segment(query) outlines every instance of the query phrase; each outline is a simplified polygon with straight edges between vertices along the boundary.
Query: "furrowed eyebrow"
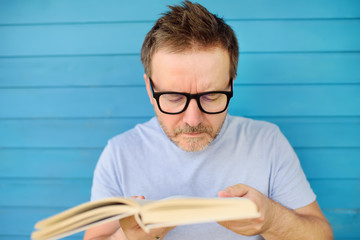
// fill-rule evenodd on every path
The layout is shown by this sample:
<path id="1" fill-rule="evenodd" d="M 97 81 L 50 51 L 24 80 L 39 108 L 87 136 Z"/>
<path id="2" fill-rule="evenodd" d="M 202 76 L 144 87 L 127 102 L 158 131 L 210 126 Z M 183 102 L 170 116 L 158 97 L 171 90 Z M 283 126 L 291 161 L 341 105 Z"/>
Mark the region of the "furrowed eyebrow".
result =
<path id="1" fill-rule="evenodd" d="M 169 91 L 162 91 L 156 88 L 152 79 L 149 76 L 150 83 L 154 91 L 155 90 L 157 91 L 154 93 L 163 93 L 184 94 L 188 94 L 193 95 L 200 94 L 204 94 L 216 92 L 227 92 L 230 90 L 213 90 L 209 91 L 199 92 L 195 94 L 193 94 L 186 92 Z M 227 87 L 224 88 L 228 88 L 230 84 L 231 88 L 232 88 L 233 82 L 232 84 L 233 80 L 231 77 L 230 79 Z"/>

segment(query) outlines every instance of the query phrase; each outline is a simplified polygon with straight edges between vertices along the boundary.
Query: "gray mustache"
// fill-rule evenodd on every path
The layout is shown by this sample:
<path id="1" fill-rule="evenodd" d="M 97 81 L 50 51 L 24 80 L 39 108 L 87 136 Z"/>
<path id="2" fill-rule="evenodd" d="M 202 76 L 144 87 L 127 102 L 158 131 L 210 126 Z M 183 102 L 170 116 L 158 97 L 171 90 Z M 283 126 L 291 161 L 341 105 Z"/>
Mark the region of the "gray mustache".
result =
<path id="1" fill-rule="evenodd" d="M 181 134 L 198 133 L 206 133 L 211 134 L 212 132 L 212 128 L 210 127 L 205 126 L 201 124 L 197 126 L 192 127 L 194 126 L 187 125 L 184 127 L 180 128 L 176 128 L 174 131 L 175 135 Z"/>

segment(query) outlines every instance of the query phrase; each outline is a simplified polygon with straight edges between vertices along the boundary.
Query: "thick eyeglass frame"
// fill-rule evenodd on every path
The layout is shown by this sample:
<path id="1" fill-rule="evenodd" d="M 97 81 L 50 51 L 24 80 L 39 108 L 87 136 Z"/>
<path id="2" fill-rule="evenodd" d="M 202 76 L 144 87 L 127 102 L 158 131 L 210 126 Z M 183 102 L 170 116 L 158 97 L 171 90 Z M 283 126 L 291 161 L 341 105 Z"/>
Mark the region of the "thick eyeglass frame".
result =
<path id="1" fill-rule="evenodd" d="M 200 110 L 205 113 L 208 114 L 218 114 L 224 112 L 228 107 L 231 97 L 232 99 L 233 93 L 233 80 L 234 79 L 230 78 L 230 82 L 231 90 L 229 91 L 212 91 L 199 93 L 195 94 L 191 94 L 182 92 L 167 91 L 163 92 L 155 92 L 153 86 L 154 85 L 152 80 L 149 76 L 149 80 L 153 96 L 153 98 L 155 98 L 160 111 L 163 113 L 167 114 L 171 114 L 173 115 L 183 113 L 187 108 L 189 104 L 191 99 L 196 99 L 197 104 Z M 203 109 L 200 102 L 200 98 L 204 95 L 211 94 L 216 94 L 218 93 L 225 94 L 227 97 L 227 101 L 226 105 L 223 110 L 216 112 L 209 112 Z M 164 94 L 177 94 L 182 95 L 186 97 L 186 102 L 183 109 L 181 111 L 175 112 L 167 112 L 162 109 L 160 103 L 160 96 Z"/>

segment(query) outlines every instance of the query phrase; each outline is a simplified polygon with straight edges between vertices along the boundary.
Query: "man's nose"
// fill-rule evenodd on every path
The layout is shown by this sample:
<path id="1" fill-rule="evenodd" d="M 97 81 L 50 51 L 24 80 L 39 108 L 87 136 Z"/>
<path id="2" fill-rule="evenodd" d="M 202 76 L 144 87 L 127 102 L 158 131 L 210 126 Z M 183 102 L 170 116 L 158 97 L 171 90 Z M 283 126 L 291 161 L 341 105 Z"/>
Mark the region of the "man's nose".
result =
<path id="1" fill-rule="evenodd" d="M 196 99 L 191 99 L 187 108 L 184 113 L 183 120 L 184 122 L 193 127 L 198 126 L 203 120 L 204 113 L 201 111 L 197 103 Z"/>

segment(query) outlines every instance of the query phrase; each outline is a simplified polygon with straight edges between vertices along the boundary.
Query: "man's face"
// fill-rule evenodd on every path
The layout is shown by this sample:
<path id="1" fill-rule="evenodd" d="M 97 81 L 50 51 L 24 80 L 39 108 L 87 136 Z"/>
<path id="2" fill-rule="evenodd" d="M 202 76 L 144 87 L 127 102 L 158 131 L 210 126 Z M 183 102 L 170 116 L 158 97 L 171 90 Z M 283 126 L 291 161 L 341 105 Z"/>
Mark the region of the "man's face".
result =
<path id="1" fill-rule="evenodd" d="M 154 54 L 152 58 L 152 74 L 151 78 L 153 82 L 154 92 L 160 92 L 169 91 L 189 93 L 193 94 L 211 91 L 229 91 L 230 87 L 229 82 L 230 78 L 229 73 L 229 55 L 224 49 L 217 47 L 201 50 L 195 50 L 179 53 L 172 53 L 161 49 Z M 225 119 L 227 111 L 217 114 L 206 114 L 200 110 L 195 99 L 191 99 L 187 108 L 184 112 L 174 115 L 165 114 L 160 111 L 155 100 L 152 96 L 151 89 L 148 76 L 144 75 L 150 100 L 154 108 L 157 117 L 164 131 L 172 142 L 185 151 L 201 151 L 213 141 L 219 132 Z"/>

